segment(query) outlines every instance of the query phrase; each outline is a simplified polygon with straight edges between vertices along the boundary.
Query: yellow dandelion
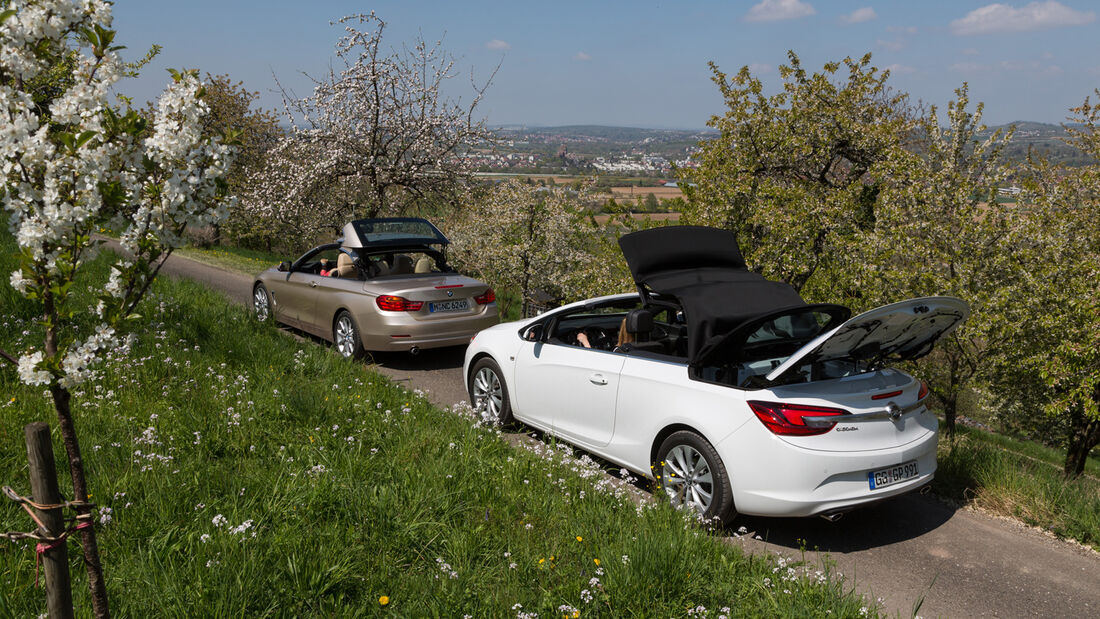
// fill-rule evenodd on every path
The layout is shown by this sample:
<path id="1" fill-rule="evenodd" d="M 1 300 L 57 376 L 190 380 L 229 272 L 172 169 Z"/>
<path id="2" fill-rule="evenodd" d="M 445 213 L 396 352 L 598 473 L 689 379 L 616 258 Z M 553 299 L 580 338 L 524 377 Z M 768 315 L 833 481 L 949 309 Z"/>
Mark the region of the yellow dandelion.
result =
<path id="1" fill-rule="evenodd" d="M 545 559 L 544 558 L 540 558 L 538 561 L 538 562 L 540 565 L 544 563 L 545 561 Z"/>
<path id="2" fill-rule="evenodd" d="M 579 542 L 583 542 L 583 540 L 582 536 L 578 536 L 580 535 L 576 536 L 576 540 Z"/>
<path id="3" fill-rule="evenodd" d="M 600 560 L 597 558 L 595 558 L 594 561 L 595 565 L 599 566 L 600 564 Z"/>
<path id="4" fill-rule="evenodd" d="M 381 596 L 380 596 L 378 601 L 381 606 L 385 606 L 389 604 L 390 600 L 389 596 L 383 595 Z"/>
<path id="5" fill-rule="evenodd" d="M 314 439 L 312 435 L 311 436 L 310 434 L 309 439 L 312 444 L 314 441 Z"/>
<path id="6" fill-rule="evenodd" d="M 579 618 L 580 614 L 579 610 L 575 610 L 572 615 L 572 618 L 574 619 Z"/>

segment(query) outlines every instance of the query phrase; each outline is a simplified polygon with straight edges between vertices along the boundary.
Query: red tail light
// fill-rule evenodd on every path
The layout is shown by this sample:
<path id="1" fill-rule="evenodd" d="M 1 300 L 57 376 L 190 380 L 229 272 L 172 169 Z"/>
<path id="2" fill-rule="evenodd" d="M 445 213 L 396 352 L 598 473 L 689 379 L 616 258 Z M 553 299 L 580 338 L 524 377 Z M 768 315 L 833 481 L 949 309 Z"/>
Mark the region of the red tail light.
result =
<path id="1" fill-rule="evenodd" d="M 823 434 L 831 430 L 837 423 L 833 423 L 823 426 L 808 426 L 803 418 L 810 417 L 839 417 L 850 413 L 842 409 L 814 406 L 756 401 L 749 401 L 748 404 L 758 418 L 769 430 L 778 435 L 799 436 L 810 436 Z"/>
<path id="2" fill-rule="evenodd" d="M 922 381 L 921 384 L 918 395 L 918 401 L 923 400 L 927 396 L 929 392 L 929 388 L 926 382 Z"/>
<path id="3" fill-rule="evenodd" d="M 490 303 L 495 302 L 496 298 L 494 290 L 492 288 L 488 288 L 484 293 L 475 297 L 476 304 L 482 305 Z"/>
<path id="4" fill-rule="evenodd" d="M 386 311 L 419 311 L 423 305 L 423 301 L 410 301 L 400 296 L 386 295 L 382 295 L 376 298 L 376 303 L 379 308 Z"/>

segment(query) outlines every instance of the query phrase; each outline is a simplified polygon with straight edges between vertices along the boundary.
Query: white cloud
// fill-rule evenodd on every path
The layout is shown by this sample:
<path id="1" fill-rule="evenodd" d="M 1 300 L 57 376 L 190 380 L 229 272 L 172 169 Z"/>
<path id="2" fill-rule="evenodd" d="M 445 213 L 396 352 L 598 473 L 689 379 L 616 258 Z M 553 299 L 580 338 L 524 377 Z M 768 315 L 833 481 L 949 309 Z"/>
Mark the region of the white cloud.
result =
<path id="1" fill-rule="evenodd" d="M 998 3 L 992 4 L 973 10 L 964 17 L 950 22 L 950 30 L 957 35 L 964 35 L 1034 31 L 1090 23 L 1096 19 L 1096 13 L 1091 11 L 1084 12 L 1076 11 L 1054 0 L 1048 0 L 1043 2 L 1032 2 L 1020 8 Z"/>
<path id="2" fill-rule="evenodd" d="M 815 9 L 807 3 L 797 0 L 763 0 L 758 4 L 754 5 L 745 16 L 746 21 L 753 22 L 762 22 L 794 19 L 816 14 Z"/>
<path id="3" fill-rule="evenodd" d="M 748 67 L 751 73 L 755 75 L 759 75 L 771 73 L 773 69 L 773 65 L 762 63 L 752 63 L 748 65 Z"/>
<path id="4" fill-rule="evenodd" d="M 875 42 L 878 46 L 890 51 L 899 51 L 905 47 L 905 42 L 901 39 L 887 40 L 879 39 Z"/>
<path id="5" fill-rule="evenodd" d="M 885 68 L 888 70 L 894 75 L 903 75 L 912 74 L 916 72 L 916 68 L 909 66 L 895 63 L 890 65 Z"/>
<path id="6" fill-rule="evenodd" d="M 840 20 L 843 23 L 853 24 L 866 22 L 876 19 L 877 15 L 873 7 L 864 7 L 858 9 L 847 15 L 841 17 Z"/>
<path id="7" fill-rule="evenodd" d="M 968 62 L 960 62 L 949 66 L 952 71 L 963 73 L 974 73 L 987 71 L 989 67 L 980 63 Z"/>
<path id="8" fill-rule="evenodd" d="M 578 51 L 573 57 L 574 60 L 579 61 L 587 61 L 591 60 L 591 56 L 583 51 Z"/>
<path id="9" fill-rule="evenodd" d="M 488 41 L 485 45 L 485 47 L 490 50 L 500 50 L 502 51 L 511 49 L 511 45 L 507 42 L 502 40 L 496 39 Z"/>

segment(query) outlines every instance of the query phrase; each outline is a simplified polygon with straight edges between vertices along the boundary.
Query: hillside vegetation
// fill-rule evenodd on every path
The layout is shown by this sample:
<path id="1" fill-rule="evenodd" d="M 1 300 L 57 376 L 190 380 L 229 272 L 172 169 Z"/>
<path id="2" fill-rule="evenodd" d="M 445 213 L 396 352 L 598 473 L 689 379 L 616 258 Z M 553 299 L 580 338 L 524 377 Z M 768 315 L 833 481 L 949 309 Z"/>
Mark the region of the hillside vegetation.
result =
<path id="1" fill-rule="evenodd" d="M 197 284 L 160 279 L 141 311 L 145 325 L 128 355 L 116 350 L 102 368 L 101 379 L 74 392 L 73 408 L 82 434 L 101 548 L 116 616 L 533 616 L 682 616 L 702 607 L 713 616 L 860 616 L 867 604 L 817 567 L 742 556 L 666 505 L 635 501 L 632 486 L 616 484 L 591 461 L 554 446 L 514 450 L 493 429 L 461 414 L 432 407 L 426 400 L 315 344 L 296 342 Z M 0 374 L 0 437 L 9 448 L 0 451 L 0 478 L 28 493 L 21 426 L 56 415 L 40 390 L 20 385 L 11 371 Z M 45 610 L 41 589 L 36 589 L 33 546 L 6 543 L 0 547 L 1 615 L 34 616 Z M 5 287 L 1 293 L 0 343 L 9 348 L 36 341 L 39 330 L 28 302 Z M 70 556 L 77 608 L 88 608 L 87 588 L 71 543 Z M 3 530 L 30 529 L 24 512 L 10 503 L 0 514 Z M 76 287 L 89 295 L 106 279 L 104 260 Z M 0 270 L 12 268 L 10 236 L 0 241 Z"/>

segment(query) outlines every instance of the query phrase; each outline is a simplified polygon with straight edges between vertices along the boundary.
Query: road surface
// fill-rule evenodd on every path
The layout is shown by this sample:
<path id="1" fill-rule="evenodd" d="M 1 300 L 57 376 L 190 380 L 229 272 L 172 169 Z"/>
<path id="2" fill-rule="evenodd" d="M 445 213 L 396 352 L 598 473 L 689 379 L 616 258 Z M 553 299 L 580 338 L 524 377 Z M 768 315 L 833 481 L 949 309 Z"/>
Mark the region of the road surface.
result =
<path id="1" fill-rule="evenodd" d="M 911 495 L 849 513 L 835 523 L 819 519 L 739 518 L 732 528 L 745 527 L 744 535 L 730 530 L 727 541 L 754 553 L 775 553 L 817 564 L 830 560 L 856 589 L 873 599 L 881 598 L 885 612 L 910 618 L 919 600 L 919 616 L 1100 618 L 1100 554 L 1016 523 L 968 509 L 957 509 L 929 496 Z M 397 382 L 426 391 L 433 403 L 447 407 L 466 398 L 461 372 L 463 349 L 426 350 L 416 357 L 405 353 L 377 355 L 373 360 L 376 369 Z M 233 302 L 250 304 L 252 278 L 173 255 L 161 273 L 195 280 L 222 291 Z"/>

